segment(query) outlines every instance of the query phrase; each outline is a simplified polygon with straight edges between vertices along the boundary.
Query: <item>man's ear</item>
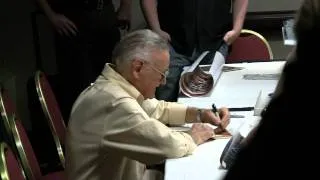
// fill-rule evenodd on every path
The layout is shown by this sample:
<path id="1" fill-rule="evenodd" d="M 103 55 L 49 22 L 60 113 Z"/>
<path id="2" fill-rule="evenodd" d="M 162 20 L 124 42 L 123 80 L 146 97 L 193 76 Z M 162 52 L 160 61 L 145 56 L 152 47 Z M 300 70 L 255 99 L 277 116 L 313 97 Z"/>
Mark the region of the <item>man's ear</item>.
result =
<path id="1" fill-rule="evenodd" d="M 135 60 L 132 61 L 132 66 L 131 66 L 133 78 L 138 79 L 139 79 L 143 64 L 143 62 L 135 59 Z"/>

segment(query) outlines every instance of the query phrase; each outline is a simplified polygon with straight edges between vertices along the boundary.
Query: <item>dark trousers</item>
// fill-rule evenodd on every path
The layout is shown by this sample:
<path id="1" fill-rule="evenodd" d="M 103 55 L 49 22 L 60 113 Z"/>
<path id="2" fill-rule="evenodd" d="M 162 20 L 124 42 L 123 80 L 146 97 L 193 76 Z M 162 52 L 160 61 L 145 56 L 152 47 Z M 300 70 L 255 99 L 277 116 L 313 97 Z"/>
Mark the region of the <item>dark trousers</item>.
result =
<path id="1" fill-rule="evenodd" d="M 69 37 L 56 35 L 56 52 L 57 64 L 60 80 L 60 90 L 61 98 L 58 99 L 62 113 L 66 121 L 68 120 L 72 106 L 78 95 L 97 78 L 106 63 L 111 62 L 111 57 L 113 48 L 120 38 L 120 33 L 116 25 L 116 15 L 112 6 L 107 6 L 102 10 L 85 10 L 77 9 L 72 12 L 65 13 L 67 17 L 75 23 L 78 29 L 77 35 L 73 37 Z"/>

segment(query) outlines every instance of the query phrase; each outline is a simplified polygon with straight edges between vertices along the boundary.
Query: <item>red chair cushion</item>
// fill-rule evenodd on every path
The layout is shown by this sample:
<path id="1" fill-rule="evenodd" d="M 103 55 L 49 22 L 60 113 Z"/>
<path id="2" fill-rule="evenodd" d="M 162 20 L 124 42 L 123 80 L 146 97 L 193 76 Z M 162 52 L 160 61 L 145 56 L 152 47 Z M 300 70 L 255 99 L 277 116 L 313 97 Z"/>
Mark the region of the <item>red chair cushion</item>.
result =
<path id="1" fill-rule="evenodd" d="M 30 167 L 33 174 L 36 179 L 40 179 L 42 177 L 41 172 L 38 161 L 34 153 L 34 151 L 28 137 L 26 132 L 22 124 L 19 120 L 16 120 L 16 125 L 21 141 L 23 147 L 26 154 L 27 159 Z"/>
<path id="2" fill-rule="evenodd" d="M 226 63 L 231 63 L 247 61 L 253 62 L 252 61 L 266 60 L 270 60 L 270 55 L 267 47 L 263 40 L 258 37 L 254 35 L 248 35 L 246 36 L 240 36 L 233 42 L 231 52 L 228 56 L 226 60 Z"/>
<path id="3" fill-rule="evenodd" d="M 55 96 L 49 83 L 46 78 L 44 74 L 43 73 L 40 77 L 40 84 L 47 106 L 49 112 L 52 119 L 52 122 L 56 131 L 57 135 L 59 138 L 61 144 L 64 145 L 65 143 L 65 134 L 66 130 L 62 114 L 61 113 L 60 109 Z"/>
<path id="4" fill-rule="evenodd" d="M 50 173 L 44 176 L 43 176 L 41 180 L 65 180 L 67 179 L 65 175 L 64 171 L 60 171 L 56 172 Z"/>
<path id="5" fill-rule="evenodd" d="M 22 166 L 21 168 L 14 154 L 10 148 L 7 148 L 6 153 L 5 151 L 6 162 L 9 178 L 13 180 L 25 180 L 24 176 L 22 172 Z"/>

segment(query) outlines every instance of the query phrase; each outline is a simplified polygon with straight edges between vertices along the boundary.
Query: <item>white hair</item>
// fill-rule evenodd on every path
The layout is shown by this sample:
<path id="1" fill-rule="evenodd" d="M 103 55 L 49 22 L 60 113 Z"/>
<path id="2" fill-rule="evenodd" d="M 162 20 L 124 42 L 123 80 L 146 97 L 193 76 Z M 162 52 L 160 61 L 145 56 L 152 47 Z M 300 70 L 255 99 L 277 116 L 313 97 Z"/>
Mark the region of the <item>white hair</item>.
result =
<path id="1" fill-rule="evenodd" d="M 167 41 L 157 34 L 148 29 L 144 29 L 142 30 L 138 30 L 128 34 L 121 39 L 115 47 L 112 54 L 112 59 L 113 63 L 118 67 L 116 68 L 120 68 L 124 66 L 130 62 L 135 59 L 141 59 L 147 61 L 151 61 L 151 56 L 152 52 L 159 51 L 169 51 L 169 46 Z"/>

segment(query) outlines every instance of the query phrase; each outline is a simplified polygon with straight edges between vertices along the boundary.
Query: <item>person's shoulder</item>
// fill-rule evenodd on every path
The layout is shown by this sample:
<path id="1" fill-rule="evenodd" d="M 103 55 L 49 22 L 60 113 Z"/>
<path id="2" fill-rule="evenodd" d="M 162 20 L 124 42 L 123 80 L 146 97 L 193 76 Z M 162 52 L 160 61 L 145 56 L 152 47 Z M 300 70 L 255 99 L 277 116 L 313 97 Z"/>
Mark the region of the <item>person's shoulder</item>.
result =
<path id="1" fill-rule="evenodd" d="M 112 98 L 112 97 L 117 98 L 124 97 L 122 96 L 127 96 L 127 94 L 126 92 L 119 84 L 111 82 L 112 81 L 98 81 L 91 85 L 91 86 L 89 89 L 90 92 L 91 90 L 92 95 L 98 96 L 102 96 Z"/>

